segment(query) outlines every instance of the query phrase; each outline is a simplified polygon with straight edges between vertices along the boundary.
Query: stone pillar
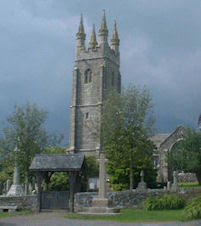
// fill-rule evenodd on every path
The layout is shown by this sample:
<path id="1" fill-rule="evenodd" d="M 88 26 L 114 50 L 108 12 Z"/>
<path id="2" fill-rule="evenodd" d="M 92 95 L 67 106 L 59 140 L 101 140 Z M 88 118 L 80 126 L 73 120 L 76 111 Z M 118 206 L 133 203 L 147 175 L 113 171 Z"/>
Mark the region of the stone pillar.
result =
<path id="1" fill-rule="evenodd" d="M 42 180 L 42 176 L 40 172 L 38 172 L 37 175 L 37 183 L 38 191 L 37 195 L 38 207 L 38 212 L 41 212 L 41 210 L 42 204 L 41 206 L 42 202 L 41 203 L 42 199 L 42 186 L 41 188 Z"/>
<path id="2" fill-rule="evenodd" d="M 141 182 L 144 182 L 144 172 L 145 171 L 141 170 L 140 174 L 141 180 Z"/>
<path id="3" fill-rule="evenodd" d="M 75 185 L 77 172 L 70 172 L 69 175 L 70 191 L 70 195 L 69 206 L 70 212 L 72 212 L 73 214 L 74 210 L 74 199 Z"/>
<path id="4" fill-rule="evenodd" d="M 20 175 L 19 168 L 17 163 L 15 164 L 14 173 L 14 180 L 13 181 L 14 185 L 17 185 L 21 182 L 19 181 Z"/>
<path id="5" fill-rule="evenodd" d="M 92 207 L 87 208 L 85 213 L 90 214 L 118 214 L 120 210 L 121 209 L 115 208 L 111 208 L 112 202 L 112 200 L 109 200 L 106 196 L 106 162 L 105 153 L 103 152 L 100 153 L 99 166 L 99 189 L 98 196 L 97 198 L 93 198 L 92 203 Z"/>
<path id="6" fill-rule="evenodd" d="M 20 184 L 20 171 L 17 163 L 17 159 L 16 161 L 14 170 L 14 174 L 13 183 L 9 190 L 7 194 L 7 196 L 16 196 L 23 195 L 23 190 Z"/>
<path id="7" fill-rule="evenodd" d="M 105 153 L 101 153 L 100 155 L 99 166 L 99 190 L 98 194 L 99 198 L 103 199 L 106 198 L 106 167 L 105 163 L 106 163 Z"/>
<path id="8" fill-rule="evenodd" d="M 6 182 L 6 192 L 8 192 L 11 186 L 11 180 L 9 178 Z"/>

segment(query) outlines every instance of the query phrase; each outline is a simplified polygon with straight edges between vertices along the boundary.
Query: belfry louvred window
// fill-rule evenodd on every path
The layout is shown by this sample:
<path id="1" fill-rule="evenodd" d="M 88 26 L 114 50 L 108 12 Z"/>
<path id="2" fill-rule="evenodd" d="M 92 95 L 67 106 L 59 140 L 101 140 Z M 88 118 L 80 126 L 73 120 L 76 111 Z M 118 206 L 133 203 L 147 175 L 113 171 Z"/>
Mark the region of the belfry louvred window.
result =
<path id="1" fill-rule="evenodd" d="M 86 84 L 92 82 L 92 73 L 90 69 L 88 69 L 85 71 L 84 78 L 84 83 Z"/>

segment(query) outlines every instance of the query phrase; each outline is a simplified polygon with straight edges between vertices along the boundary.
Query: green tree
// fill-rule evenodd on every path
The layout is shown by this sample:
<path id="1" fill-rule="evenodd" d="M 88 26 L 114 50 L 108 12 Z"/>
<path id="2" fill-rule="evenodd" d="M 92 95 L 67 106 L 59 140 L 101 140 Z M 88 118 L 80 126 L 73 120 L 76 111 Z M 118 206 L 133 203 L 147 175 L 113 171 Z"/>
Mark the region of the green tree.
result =
<path id="1" fill-rule="evenodd" d="M 0 138 L 1 162 L 3 168 L 7 168 L 6 167 L 7 162 L 10 166 L 14 165 L 15 160 L 17 157 L 18 164 L 21 170 L 22 180 L 27 183 L 30 175 L 29 167 L 33 158 L 35 154 L 45 152 L 45 149 L 49 146 L 54 146 L 62 141 L 62 136 L 57 136 L 53 134 L 48 133 L 44 126 L 45 121 L 46 122 L 48 115 L 47 111 L 39 108 L 36 104 L 30 104 L 29 102 L 22 106 L 15 106 L 13 114 L 7 118 L 7 126 L 3 129 L 3 133 Z M 12 150 L 17 146 L 19 150 L 17 154 Z"/>
<path id="2" fill-rule="evenodd" d="M 139 175 L 141 170 L 144 170 L 146 183 L 147 181 L 150 186 L 155 181 L 156 175 L 154 168 L 152 156 L 153 156 L 154 145 L 148 138 L 153 132 L 153 127 L 154 123 L 150 91 L 145 87 L 141 88 L 132 86 L 123 90 L 121 94 L 113 92 L 108 95 L 103 105 L 102 122 L 101 121 L 102 128 L 102 132 L 107 158 L 109 159 L 108 166 L 108 173 L 111 174 L 111 182 L 117 190 L 121 189 L 130 188 L 130 191 L 139 181 Z"/>
<path id="3" fill-rule="evenodd" d="M 65 191 L 69 189 L 69 177 L 67 172 L 54 172 L 51 177 L 49 182 L 48 189 L 52 191 Z M 66 149 L 62 147 L 55 146 L 53 147 L 47 147 L 44 152 L 46 153 L 53 154 L 66 154 Z"/>
<path id="4" fill-rule="evenodd" d="M 184 135 L 184 139 L 180 142 L 180 149 L 169 155 L 168 162 L 170 163 L 174 170 L 183 170 L 186 172 L 191 172 L 196 174 L 199 183 L 201 186 L 201 132 L 199 131 L 195 131 L 194 129 L 188 128 L 185 133 Z"/>
<path id="5" fill-rule="evenodd" d="M 51 176 L 49 186 L 49 190 L 54 191 L 67 191 L 69 188 L 69 178 L 67 173 L 65 172 L 56 172 Z"/>
<path id="6" fill-rule="evenodd" d="M 91 177 L 98 177 L 99 175 L 99 165 L 97 161 L 95 156 L 87 156 L 85 157 L 86 165 L 86 174 L 88 178 Z"/>
<path id="7" fill-rule="evenodd" d="M 171 181 L 173 180 L 173 172 L 178 170 L 183 171 L 187 170 L 186 169 L 186 162 L 184 158 L 185 158 L 185 154 L 183 146 L 183 142 L 182 140 L 176 143 L 175 143 L 171 149 L 171 151 L 167 153 L 168 171 L 168 180 Z"/>

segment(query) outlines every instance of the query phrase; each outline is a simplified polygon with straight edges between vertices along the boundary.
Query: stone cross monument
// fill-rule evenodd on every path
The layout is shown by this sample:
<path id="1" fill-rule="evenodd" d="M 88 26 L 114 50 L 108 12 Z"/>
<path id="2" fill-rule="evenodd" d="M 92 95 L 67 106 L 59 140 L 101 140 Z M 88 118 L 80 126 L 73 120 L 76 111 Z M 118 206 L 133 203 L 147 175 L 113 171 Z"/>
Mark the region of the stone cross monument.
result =
<path id="1" fill-rule="evenodd" d="M 7 194 L 7 196 L 14 196 L 23 195 L 23 190 L 20 184 L 20 171 L 18 165 L 17 157 L 16 158 L 15 163 L 14 174 L 13 183 L 9 190 Z M 18 149 L 17 146 L 14 151 L 15 151 L 16 155 L 17 156 Z"/>
<path id="2" fill-rule="evenodd" d="M 100 153 L 99 166 L 99 189 L 98 196 L 97 198 L 93 198 L 92 203 L 92 207 L 89 207 L 85 213 L 92 214 L 118 214 L 120 210 L 116 208 L 113 208 L 111 207 L 112 201 L 107 198 L 106 191 L 106 164 L 107 160 L 105 157 L 105 153 L 103 152 Z"/>
<path id="3" fill-rule="evenodd" d="M 138 190 L 142 190 L 147 188 L 147 186 L 145 182 L 144 181 L 144 172 L 142 169 L 140 173 L 141 180 L 138 185 L 137 188 Z"/>

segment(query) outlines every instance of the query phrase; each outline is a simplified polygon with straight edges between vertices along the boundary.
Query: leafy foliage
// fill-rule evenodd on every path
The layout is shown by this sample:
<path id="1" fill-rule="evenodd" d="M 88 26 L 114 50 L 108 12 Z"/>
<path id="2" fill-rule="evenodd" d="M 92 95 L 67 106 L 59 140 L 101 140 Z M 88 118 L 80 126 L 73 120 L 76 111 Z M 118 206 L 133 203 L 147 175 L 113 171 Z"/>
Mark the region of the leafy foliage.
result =
<path id="1" fill-rule="evenodd" d="M 162 209 L 179 209 L 183 208 L 186 204 L 186 201 L 184 197 L 180 195 L 172 194 L 168 194 L 170 195 L 165 195 L 160 199 L 162 207 L 164 208 Z"/>
<path id="2" fill-rule="evenodd" d="M 185 155 L 183 144 L 183 142 L 182 140 L 176 143 L 175 143 L 170 152 L 169 152 L 167 157 L 168 157 L 169 178 L 169 180 L 173 181 L 173 171 L 175 171 L 179 170 L 184 171 L 186 168 L 186 162 L 184 161 Z"/>
<path id="3" fill-rule="evenodd" d="M 175 152 L 175 154 L 169 155 L 169 159 L 168 160 L 170 164 L 175 168 L 173 169 L 182 170 L 183 170 L 187 172 L 191 172 L 196 174 L 199 183 L 201 186 L 201 132 L 196 131 L 192 129 L 188 128 L 185 133 L 183 141 L 181 141 L 181 145 L 180 151 Z"/>
<path id="4" fill-rule="evenodd" d="M 160 199 L 153 197 L 148 197 L 143 203 L 143 209 L 148 210 L 159 210 L 164 209 L 161 207 L 161 203 Z"/>
<path id="5" fill-rule="evenodd" d="M 64 147 L 56 146 L 49 146 L 45 148 L 43 152 L 43 153 L 54 154 L 66 154 L 66 149 Z"/>
<path id="6" fill-rule="evenodd" d="M 86 168 L 86 173 L 88 177 L 98 177 L 99 175 L 99 165 L 97 161 L 95 156 L 86 156 L 85 158 L 87 167 Z"/>
<path id="7" fill-rule="evenodd" d="M 143 208 L 146 210 L 160 210 L 167 209 L 165 210 L 181 209 L 186 205 L 186 201 L 184 197 L 179 195 L 173 194 L 164 195 L 164 196 L 160 198 L 149 197 L 145 200 L 143 204 Z"/>
<path id="8" fill-rule="evenodd" d="M 23 182 L 27 178 L 33 176 L 29 171 L 29 167 L 32 160 L 36 153 L 43 153 L 48 146 L 54 146 L 60 143 L 62 136 L 57 136 L 53 134 L 48 133 L 44 126 L 45 121 L 47 120 L 48 115 L 47 110 L 39 109 L 36 104 L 30 104 L 29 102 L 22 106 L 15 106 L 13 114 L 7 118 L 7 126 L 3 129 L 3 133 L 0 139 L 1 162 L 3 171 L 6 172 L 9 167 L 14 165 L 16 157 L 21 171 L 21 178 Z M 13 151 L 16 146 L 19 148 L 17 154 Z"/>
<path id="9" fill-rule="evenodd" d="M 51 191 L 65 191 L 69 189 L 69 187 L 68 174 L 64 172 L 56 172 L 51 176 L 48 188 Z M 44 152 L 46 153 L 53 154 L 65 154 L 66 152 L 65 148 L 60 147 L 56 146 L 52 147 L 49 147 L 45 148 Z"/>
<path id="10" fill-rule="evenodd" d="M 49 190 L 60 191 L 65 191 L 69 190 L 69 187 L 68 174 L 64 172 L 55 172 L 51 177 L 49 185 Z"/>
<path id="11" fill-rule="evenodd" d="M 195 198 L 185 207 L 184 211 L 184 215 L 183 213 L 185 219 L 200 219 L 201 217 L 201 196 L 199 196 Z"/>
<path id="12" fill-rule="evenodd" d="M 154 170 L 153 159 L 153 151 L 155 147 L 153 143 L 147 138 L 153 133 L 153 123 L 154 123 L 152 111 L 151 97 L 149 91 L 145 88 L 138 88 L 134 86 L 124 90 L 121 94 L 117 93 L 110 93 L 103 105 L 102 124 L 102 133 L 106 150 L 106 155 L 109 160 L 107 168 L 108 172 L 111 176 L 111 182 L 115 190 L 119 190 L 136 187 L 140 179 L 139 175 L 141 170 L 144 170 L 145 174 L 145 180 L 149 186 L 154 183 L 156 176 L 156 171 Z"/>

